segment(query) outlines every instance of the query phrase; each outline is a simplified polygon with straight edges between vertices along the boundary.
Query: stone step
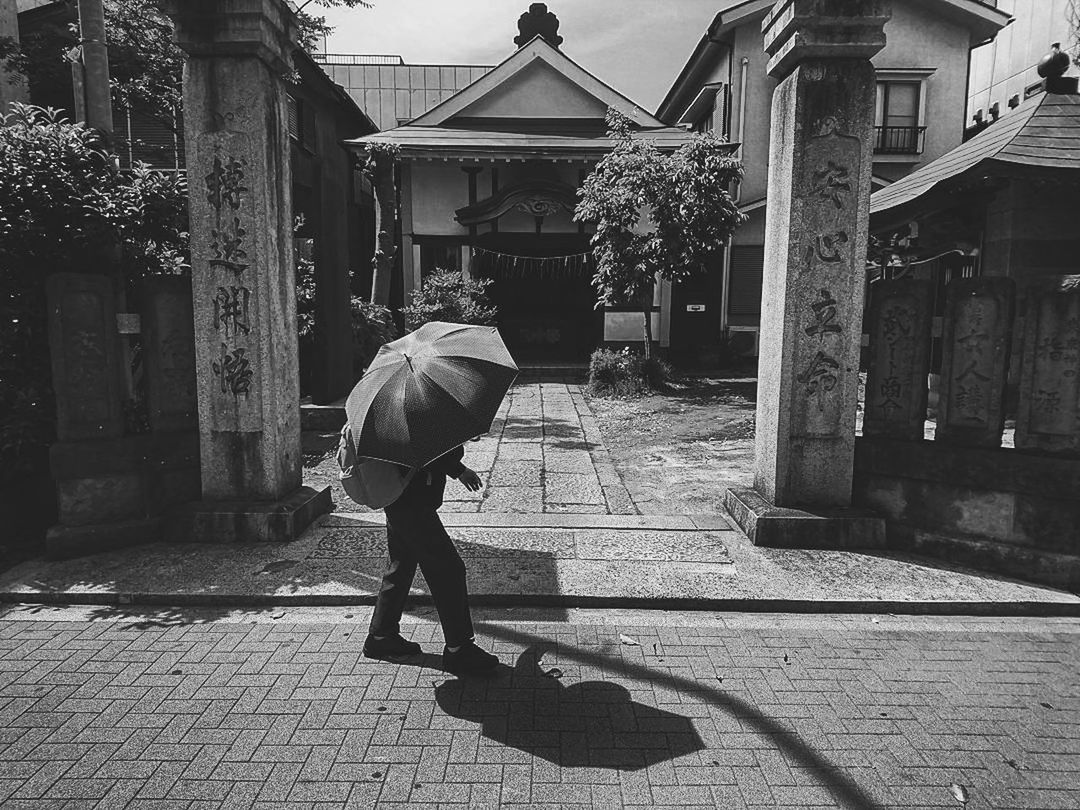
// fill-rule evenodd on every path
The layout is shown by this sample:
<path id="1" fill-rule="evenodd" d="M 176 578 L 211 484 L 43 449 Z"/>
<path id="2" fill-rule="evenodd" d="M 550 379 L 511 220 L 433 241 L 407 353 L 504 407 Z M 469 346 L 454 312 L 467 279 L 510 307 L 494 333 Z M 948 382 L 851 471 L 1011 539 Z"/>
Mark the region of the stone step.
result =
<path id="1" fill-rule="evenodd" d="M 708 531 L 717 532 L 734 531 L 727 516 L 712 514 L 690 515 L 624 515 L 560 513 L 452 512 L 442 512 L 439 516 L 445 526 L 467 528 L 640 530 L 645 531 L 687 532 Z M 361 528 L 385 525 L 385 515 L 382 511 L 364 512 L 347 512 L 341 511 L 324 516 L 317 525 L 328 528 Z"/>

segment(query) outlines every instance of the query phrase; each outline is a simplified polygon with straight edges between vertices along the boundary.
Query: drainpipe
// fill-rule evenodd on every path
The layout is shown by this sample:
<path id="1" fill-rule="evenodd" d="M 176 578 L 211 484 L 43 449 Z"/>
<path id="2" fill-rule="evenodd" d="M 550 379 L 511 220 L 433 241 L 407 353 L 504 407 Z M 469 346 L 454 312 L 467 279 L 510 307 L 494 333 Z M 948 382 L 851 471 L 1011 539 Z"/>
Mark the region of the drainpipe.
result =
<path id="1" fill-rule="evenodd" d="M 729 326 L 729 311 L 731 260 L 733 238 L 729 236 L 725 245 L 722 269 L 722 292 L 721 329 L 725 333 Z M 739 114 L 737 141 L 738 145 L 738 158 L 742 159 L 745 128 L 746 92 L 749 57 L 742 57 L 740 64 Z M 736 185 L 735 204 L 741 200 L 741 182 Z"/>
<path id="2" fill-rule="evenodd" d="M 746 94 L 749 58 L 744 56 L 741 60 L 740 65 L 739 113 L 739 119 L 737 139 L 738 145 L 738 158 L 742 161 L 743 153 L 743 145 L 745 133 Z M 735 203 L 741 202 L 741 193 L 742 183 L 737 184 Z"/>

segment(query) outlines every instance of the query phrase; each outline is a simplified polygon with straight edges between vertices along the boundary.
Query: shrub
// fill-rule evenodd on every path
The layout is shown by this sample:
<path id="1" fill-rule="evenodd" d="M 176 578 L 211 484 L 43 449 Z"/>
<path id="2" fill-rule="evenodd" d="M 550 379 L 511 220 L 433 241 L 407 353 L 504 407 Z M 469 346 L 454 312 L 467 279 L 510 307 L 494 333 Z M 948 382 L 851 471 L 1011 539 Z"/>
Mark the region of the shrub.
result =
<path id="1" fill-rule="evenodd" d="M 15 103 L 12 113 L 0 119 L 0 289 L 4 290 L 0 306 L 0 486 L 8 485 L 41 468 L 45 447 L 53 440 L 55 415 L 48 348 L 45 279 L 50 272 L 115 272 L 131 291 L 137 279 L 150 273 L 187 272 L 186 195 L 182 179 L 138 167 L 131 171 L 119 171 L 115 157 L 104 150 L 96 132 L 64 120 L 54 111 Z"/>
<path id="2" fill-rule="evenodd" d="M 658 358 L 646 358 L 627 349 L 616 351 L 608 349 L 598 349 L 591 354 L 587 389 L 591 395 L 602 396 L 629 397 L 638 395 L 650 390 L 664 390 L 672 376 L 671 365 Z"/>
<path id="3" fill-rule="evenodd" d="M 427 323 L 434 321 L 479 325 L 495 325 L 498 311 L 491 303 L 486 290 L 492 282 L 485 279 L 467 279 L 460 271 L 439 269 L 423 280 L 421 288 L 413 293 L 410 304 L 401 309 L 408 330 L 414 330 Z"/>
<path id="4" fill-rule="evenodd" d="M 387 307 L 371 303 L 360 297 L 351 298 L 354 369 L 355 373 L 358 378 L 370 363 L 382 345 L 392 341 L 398 337 L 398 331 L 393 321 L 392 314 Z"/>

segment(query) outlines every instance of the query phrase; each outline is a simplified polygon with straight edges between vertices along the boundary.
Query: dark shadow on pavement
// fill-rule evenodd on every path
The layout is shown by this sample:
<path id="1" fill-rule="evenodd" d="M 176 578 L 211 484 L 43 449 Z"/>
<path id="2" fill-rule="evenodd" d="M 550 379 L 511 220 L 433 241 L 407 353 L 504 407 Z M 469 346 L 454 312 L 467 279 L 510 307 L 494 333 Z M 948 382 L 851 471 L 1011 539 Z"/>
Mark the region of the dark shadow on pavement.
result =
<path id="1" fill-rule="evenodd" d="M 817 775 L 823 787 L 831 793 L 838 807 L 874 810 L 883 807 L 858 784 L 787 727 L 748 702 L 717 688 L 692 679 L 651 669 L 616 656 L 560 643 L 558 647 L 560 658 L 618 672 L 620 676 L 631 677 L 686 694 L 692 694 L 714 706 L 726 710 L 744 726 L 744 730 L 750 730 L 767 739 L 785 756 L 791 765 L 807 769 Z M 526 655 L 548 643 L 541 637 L 497 624 L 479 623 L 477 628 L 487 636 L 527 646 Z M 586 721 L 593 719 L 584 713 L 595 710 L 596 700 L 572 704 Z M 442 697 L 437 689 L 437 699 L 443 710 L 456 716 L 471 716 L 455 714 L 451 691 L 449 699 Z M 455 688 L 460 690 L 459 713 L 469 693 L 469 683 Z M 491 733 L 501 733 L 503 727 L 493 720 L 490 727 Z M 538 718 L 544 702 L 537 698 L 534 709 Z M 688 750 L 700 750 L 704 747 L 694 731 L 699 746 Z M 467 710 L 475 713 L 477 708 L 474 702 Z M 543 756 L 538 747 L 530 750 L 537 755 Z M 484 734 L 489 737 L 489 726 L 485 723 Z M 507 739 L 505 744 L 514 745 Z"/>
<path id="2" fill-rule="evenodd" d="M 586 767 L 634 771 L 704 749 L 704 745 L 689 718 L 634 702 L 628 690 L 619 685 L 598 680 L 563 685 L 552 668 L 545 671 L 540 664 L 546 645 L 536 644 L 523 651 L 512 671 L 496 680 L 471 678 L 446 681 L 435 688 L 436 701 L 445 714 L 481 724 L 482 735 L 500 744 L 529 753 L 566 768 Z"/>

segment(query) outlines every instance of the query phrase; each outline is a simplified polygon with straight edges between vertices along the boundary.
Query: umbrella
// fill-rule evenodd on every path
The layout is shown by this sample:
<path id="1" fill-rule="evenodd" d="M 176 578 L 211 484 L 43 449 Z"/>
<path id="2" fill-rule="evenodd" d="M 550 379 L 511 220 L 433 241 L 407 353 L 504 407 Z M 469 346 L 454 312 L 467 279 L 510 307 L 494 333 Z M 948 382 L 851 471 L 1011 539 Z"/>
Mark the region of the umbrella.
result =
<path id="1" fill-rule="evenodd" d="M 497 410 L 519 370 L 495 327 L 473 326 L 433 321 L 396 341 L 383 345 L 346 402 L 346 411 L 358 455 L 416 467 L 424 466 L 452 449 L 489 430 Z"/>

